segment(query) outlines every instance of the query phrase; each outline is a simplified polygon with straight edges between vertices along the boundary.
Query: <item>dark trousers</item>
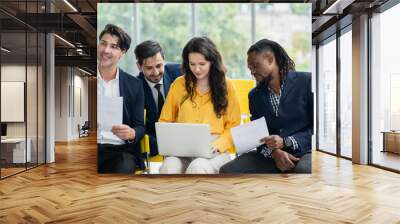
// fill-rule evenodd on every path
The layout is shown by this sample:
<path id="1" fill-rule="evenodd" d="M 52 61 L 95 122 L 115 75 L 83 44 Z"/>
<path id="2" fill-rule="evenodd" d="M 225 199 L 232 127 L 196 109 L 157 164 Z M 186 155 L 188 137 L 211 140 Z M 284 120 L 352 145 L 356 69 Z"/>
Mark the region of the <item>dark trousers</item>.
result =
<path id="1" fill-rule="evenodd" d="M 129 152 L 129 149 L 127 145 L 120 145 L 102 144 L 98 144 L 98 173 L 117 173 L 134 174 L 135 168 L 138 163 L 137 159 L 133 153 Z"/>
<path id="2" fill-rule="evenodd" d="M 256 151 L 252 151 L 241 155 L 235 159 L 226 164 L 220 168 L 220 173 L 283 173 L 275 166 L 275 161 L 271 158 L 267 158 L 261 154 Z M 308 153 L 301 157 L 301 159 L 295 163 L 295 168 L 284 173 L 311 173 L 311 153 Z"/>

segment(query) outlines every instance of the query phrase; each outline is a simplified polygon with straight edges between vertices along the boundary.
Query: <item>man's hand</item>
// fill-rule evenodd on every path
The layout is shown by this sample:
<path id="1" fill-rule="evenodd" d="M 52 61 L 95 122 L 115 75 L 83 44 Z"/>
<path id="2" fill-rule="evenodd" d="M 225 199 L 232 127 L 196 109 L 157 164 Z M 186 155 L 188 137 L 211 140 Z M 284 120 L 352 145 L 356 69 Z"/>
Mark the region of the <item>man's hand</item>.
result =
<path id="1" fill-rule="evenodd" d="M 277 135 L 270 135 L 260 140 L 260 142 L 261 142 L 267 145 L 268 148 L 273 150 L 277 149 L 281 149 L 284 148 L 283 138 Z"/>
<path id="2" fill-rule="evenodd" d="M 271 155 L 274 160 L 276 165 L 282 172 L 290 170 L 294 168 L 295 166 L 294 162 L 299 161 L 300 159 L 282 150 L 278 149 L 277 149 L 272 152 L 272 155 Z"/>
<path id="3" fill-rule="evenodd" d="M 136 134 L 134 129 L 131 128 L 127 125 L 124 124 L 120 125 L 113 125 L 111 130 L 113 134 L 114 134 L 120 138 L 120 139 L 125 140 L 132 140 L 134 139 Z"/>

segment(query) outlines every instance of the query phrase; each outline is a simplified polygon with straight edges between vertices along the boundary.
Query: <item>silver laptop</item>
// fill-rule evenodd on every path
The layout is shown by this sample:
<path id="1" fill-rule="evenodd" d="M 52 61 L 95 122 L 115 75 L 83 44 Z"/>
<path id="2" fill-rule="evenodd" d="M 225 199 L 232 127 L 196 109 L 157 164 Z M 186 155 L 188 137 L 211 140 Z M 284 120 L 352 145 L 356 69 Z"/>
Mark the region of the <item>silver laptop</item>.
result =
<path id="1" fill-rule="evenodd" d="M 157 141 L 160 156 L 161 155 L 167 156 L 188 157 L 200 157 L 209 159 L 213 157 L 212 146 L 212 138 L 209 125 L 207 124 L 174 123 L 155 122 Z"/>

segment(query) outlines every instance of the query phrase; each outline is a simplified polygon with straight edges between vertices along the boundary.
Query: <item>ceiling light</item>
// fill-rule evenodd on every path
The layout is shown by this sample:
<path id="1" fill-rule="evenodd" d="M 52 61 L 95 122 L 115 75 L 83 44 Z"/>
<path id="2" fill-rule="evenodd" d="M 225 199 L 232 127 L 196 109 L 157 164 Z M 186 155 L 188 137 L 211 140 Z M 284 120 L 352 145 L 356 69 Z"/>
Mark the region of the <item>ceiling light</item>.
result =
<path id="1" fill-rule="evenodd" d="M 82 69 L 78 67 L 78 71 L 79 70 L 84 73 L 90 76 L 93 75 L 87 71 Z"/>
<path id="2" fill-rule="evenodd" d="M 10 53 L 12 51 L 4 47 L 1 47 L 1 51 L 3 51 L 7 53 Z"/>
<path id="3" fill-rule="evenodd" d="M 343 9 L 345 8 L 353 2 L 355 0 L 337 0 L 326 9 L 324 11 L 322 14 L 341 14 L 343 13 Z"/>
<path id="4" fill-rule="evenodd" d="M 56 34 L 54 34 L 56 37 L 68 45 L 74 48 L 75 48 L 75 45 L 74 45 L 68 41 Z"/>
<path id="5" fill-rule="evenodd" d="M 76 51 L 78 55 L 83 55 L 84 51 L 83 53 L 83 49 L 79 48 L 77 48 Z"/>
<path id="6" fill-rule="evenodd" d="M 64 1 L 73 11 L 78 12 L 78 11 L 72 4 L 67 1 L 69 0 L 64 0 Z"/>

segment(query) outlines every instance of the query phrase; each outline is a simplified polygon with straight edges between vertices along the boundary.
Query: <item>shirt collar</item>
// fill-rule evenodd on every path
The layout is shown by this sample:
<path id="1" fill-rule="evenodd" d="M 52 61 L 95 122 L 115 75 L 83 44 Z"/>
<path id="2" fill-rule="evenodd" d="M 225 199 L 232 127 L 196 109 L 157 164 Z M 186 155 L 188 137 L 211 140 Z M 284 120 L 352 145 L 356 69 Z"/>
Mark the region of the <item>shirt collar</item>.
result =
<path id="1" fill-rule="evenodd" d="M 101 75 L 101 74 L 98 68 L 97 69 L 97 78 L 102 81 L 105 82 Z M 117 70 L 115 79 L 109 81 L 118 80 L 119 80 L 119 67 L 117 67 Z"/>
<path id="2" fill-rule="evenodd" d="M 144 77 L 145 80 L 151 88 L 154 88 L 156 84 L 160 84 L 163 85 L 163 79 L 162 77 L 158 83 L 155 83 L 151 82 Z"/>
<path id="3" fill-rule="evenodd" d="M 285 75 L 282 80 L 282 82 L 280 86 L 280 90 L 282 90 L 286 81 L 286 75 Z M 268 85 L 268 89 L 271 93 L 272 90 Z"/>

